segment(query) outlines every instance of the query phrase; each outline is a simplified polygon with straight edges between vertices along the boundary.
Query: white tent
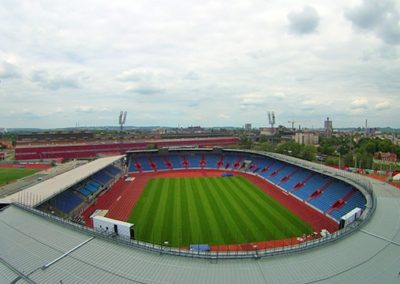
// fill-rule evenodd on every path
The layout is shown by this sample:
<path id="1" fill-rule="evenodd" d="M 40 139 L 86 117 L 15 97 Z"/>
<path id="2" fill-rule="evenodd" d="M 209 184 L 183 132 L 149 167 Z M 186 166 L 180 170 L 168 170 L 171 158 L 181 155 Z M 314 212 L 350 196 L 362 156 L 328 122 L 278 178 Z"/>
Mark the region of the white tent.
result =
<path id="1" fill-rule="evenodd" d="M 393 180 L 396 181 L 400 181 L 400 173 L 396 174 L 398 175 L 393 176 Z"/>

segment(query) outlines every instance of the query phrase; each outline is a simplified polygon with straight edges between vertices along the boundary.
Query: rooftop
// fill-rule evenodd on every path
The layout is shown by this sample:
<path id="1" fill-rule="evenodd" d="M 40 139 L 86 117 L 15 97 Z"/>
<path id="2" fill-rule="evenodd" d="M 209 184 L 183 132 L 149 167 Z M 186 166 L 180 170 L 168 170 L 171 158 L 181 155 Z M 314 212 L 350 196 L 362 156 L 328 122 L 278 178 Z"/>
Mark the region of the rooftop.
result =
<path id="1" fill-rule="evenodd" d="M 70 187 L 87 178 L 93 174 L 122 158 L 123 154 L 118 156 L 114 156 L 97 159 L 92 162 L 82 165 L 67 172 L 49 179 L 6 197 L 7 200 L 16 202 L 33 207 L 38 205 Z"/>
<path id="2" fill-rule="evenodd" d="M 0 282 L 13 281 L 22 275 L 37 283 L 79 283 L 311 283 L 315 282 L 330 283 L 398 283 L 400 262 L 400 220 L 399 216 L 400 200 L 400 191 L 393 187 L 378 181 L 371 181 L 377 197 L 377 208 L 370 221 L 355 233 L 335 243 L 295 254 L 257 259 L 223 260 L 215 261 L 156 254 L 139 249 L 132 248 L 87 235 L 70 229 L 12 205 L 0 213 Z M 43 270 L 42 265 L 53 263 Z M 63 255 L 57 262 L 51 262 Z"/>

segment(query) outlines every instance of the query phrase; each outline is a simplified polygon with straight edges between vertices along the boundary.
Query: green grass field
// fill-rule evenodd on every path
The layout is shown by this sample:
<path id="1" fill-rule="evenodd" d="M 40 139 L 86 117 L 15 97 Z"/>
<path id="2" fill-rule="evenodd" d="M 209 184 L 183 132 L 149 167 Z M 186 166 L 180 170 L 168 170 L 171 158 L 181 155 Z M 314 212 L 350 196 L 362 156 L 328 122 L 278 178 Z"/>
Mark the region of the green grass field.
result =
<path id="1" fill-rule="evenodd" d="M 37 169 L 16 168 L 0 168 L 0 186 L 9 183 L 13 181 L 30 175 L 38 171 Z"/>
<path id="2" fill-rule="evenodd" d="M 155 178 L 150 180 L 141 195 L 129 218 L 128 222 L 135 224 L 135 238 L 147 242 L 161 244 L 168 240 L 170 246 L 185 246 L 202 243 L 212 245 L 242 243 L 281 239 L 312 233 L 311 227 L 267 195 L 255 185 L 242 176 L 229 177 L 172 178 Z"/>

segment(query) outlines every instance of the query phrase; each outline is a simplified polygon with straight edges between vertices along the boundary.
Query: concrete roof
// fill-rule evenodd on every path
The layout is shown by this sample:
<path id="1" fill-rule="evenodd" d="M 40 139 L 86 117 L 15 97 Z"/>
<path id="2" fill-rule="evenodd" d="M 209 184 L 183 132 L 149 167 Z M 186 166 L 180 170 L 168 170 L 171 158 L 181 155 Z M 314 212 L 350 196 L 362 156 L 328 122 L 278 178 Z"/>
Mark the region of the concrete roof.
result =
<path id="1" fill-rule="evenodd" d="M 118 156 L 113 156 L 98 159 L 73 169 L 65 173 L 61 174 L 25 189 L 17 193 L 10 195 L 5 199 L 9 200 L 33 207 L 38 205 L 77 183 L 83 180 L 114 162 L 122 158 L 123 154 Z"/>
<path id="2" fill-rule="evenodd" d="M 377 208 L 370 221 L 357 232 L 337 242 L 301 253 L 260 259 L 224 260 L 214 261 L 157 254 L 94 238 L 44 270 L 40 268 L 78 245 L 90 239 L 91 236 L 69 229 L 19 208 L 11 206 L 0 213 L 0 255 L 17 270 L 28 275 L 29 279 L 37 283 L 76 283 L 316 283 L 399 283 L 400 259 L 400 191 L 392 186 L 376 181 L 371 181 L 377 197 Z M 1 272 L 6 268 L 0 266 L 0 282 L 8 282 L 13 275 Z"/>

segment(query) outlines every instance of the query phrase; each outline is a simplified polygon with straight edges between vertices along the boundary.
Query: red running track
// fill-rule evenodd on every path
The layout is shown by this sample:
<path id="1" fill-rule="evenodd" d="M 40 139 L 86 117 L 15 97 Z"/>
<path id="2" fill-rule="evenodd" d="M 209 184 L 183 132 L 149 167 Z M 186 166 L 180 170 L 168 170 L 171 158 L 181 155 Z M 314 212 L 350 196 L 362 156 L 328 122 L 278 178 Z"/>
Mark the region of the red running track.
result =
<path id="1" fill-rule="evenodd" d="M 52 166 L 48 164 L 0 164 L 0 168 L 25 168 L 34 169 L 45 170 L 51 168 Z"/>
<path id="2" fill-rule="evenodd" d="M 173 170 L 175 171 L 142 173 L 129 174 L 136 179 L 131 182 L 125 182 L 125 177 L 119 180 L 106 192 L 97 198 L 96 203 L 87 208 L 82 215 L 87 226 L 93 226 L 90 216 L 96 209 L 109 209 L 109 213 L 105 216 L 122 221 L 127 221 L 130 214 L 140 195 L 150 178 L 156 177 L 160 178 L 167 177 L 190 177 L 213 176 L 220 176 L 223 171 L 219 170 Z M 292 212 L 311 226 L 315 232 L 319 232 L 323 229 L 327 229 L 331 233 L 338 229 L 338 224 L 333 220 L 294 197 L 288 194 L 260 177 L 240 172 L 235 172 L 234 175 L 240 175 L 245 177 Z M 295 238 L 270 241 L 245 244 L 211 246 L 211 250 L 227 251 L 248 250 L 254 250 L 254 245 L 259 249 L 278 247 L 299 243 L 303 241 Z"/>

